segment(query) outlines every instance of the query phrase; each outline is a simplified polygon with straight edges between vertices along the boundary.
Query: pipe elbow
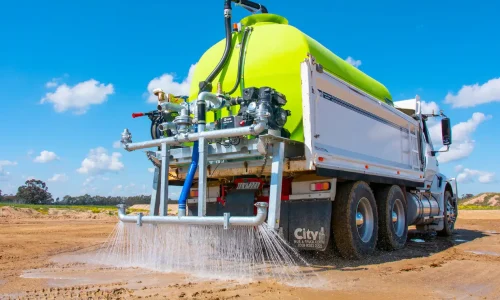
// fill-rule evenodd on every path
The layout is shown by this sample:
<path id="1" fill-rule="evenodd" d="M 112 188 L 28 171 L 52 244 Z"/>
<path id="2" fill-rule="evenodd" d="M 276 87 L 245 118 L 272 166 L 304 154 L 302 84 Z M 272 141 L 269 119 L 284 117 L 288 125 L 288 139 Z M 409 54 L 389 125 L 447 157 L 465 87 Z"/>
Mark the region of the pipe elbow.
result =
<path id="1" fill-rule="evenodd" d="M 208 92 L 205 91 L 200 93 L 197 100 L 200 101 L 210 102 L 211 106 L 209 110 L 215 110 L 220 109 L 223 105 L 223 101 L 216 95 L 212 93 Z"/>
<path id="2" fill-rule="evenodd" d="M 267 215 L 267 213 L 268 203 L 264 202 L 258 202 L 254 205 L 257 207 L 257 214 L 255 218 L 255 223 L 253 226 L 258 226 L 265 222 Z"/>
<path id="3" fill-rule="evenodd" d="M 250 130 L 253 135 L 257 135 L 263 132 L 267 127 L 265 122 L 262 121 L 256 124 L 251 126 Z"/>

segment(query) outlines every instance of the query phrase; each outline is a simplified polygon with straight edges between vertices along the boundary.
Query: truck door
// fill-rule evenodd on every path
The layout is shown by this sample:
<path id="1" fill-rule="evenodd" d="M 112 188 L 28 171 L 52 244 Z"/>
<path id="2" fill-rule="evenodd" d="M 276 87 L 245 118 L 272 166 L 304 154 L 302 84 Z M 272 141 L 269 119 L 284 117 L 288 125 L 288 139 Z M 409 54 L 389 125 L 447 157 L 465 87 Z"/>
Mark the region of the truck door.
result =
<path id="1" fill-rule="evenodd" d="M 423 128 L 423 134 L 425 142 L 424 144 L 425 158 L 425 167 L 424 174 L 426 185 L 430 185 L 434 179 L 436 174 L 438 171 L 438 163 L 436 157 L 432 154 L 433 148 L 431 137 L 428 131 L 426 121 L 422 118 L 421 124 Z"/>

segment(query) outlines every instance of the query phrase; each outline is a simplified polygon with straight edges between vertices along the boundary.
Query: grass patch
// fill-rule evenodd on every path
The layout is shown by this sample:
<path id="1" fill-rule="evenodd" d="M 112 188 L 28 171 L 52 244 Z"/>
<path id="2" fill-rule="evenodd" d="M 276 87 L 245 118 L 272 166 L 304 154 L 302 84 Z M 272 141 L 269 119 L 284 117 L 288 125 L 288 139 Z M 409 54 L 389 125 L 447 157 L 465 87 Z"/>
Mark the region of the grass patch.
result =
<path id="1" fill-rule="evenodd" d="M 140 213 L 140 212 L 144 214 L 149 213 L 149 210 L 143 209 L 137 209 L 133 208 L 135 209 L 127 209 L 127 214 L 130 213 Z"/>
<path id="2" fill-rule="evenodd" d="M 459 210 L 500 210 L 500 207 L 496 206 L 475 205 L 474 205 L 460 205 L 458 206 Z"/>
<path id="3" fill-rule="evenodd" d="M 109 211 L 113 211 L 117 210 L 116 206 L 111 205 L 109 206 L 75 205 L 48 205 L 26 204 L 4 203 L 0 203 L 0 207 L 7 206 L 18 208 L 29 208 L 37 211 L 43 214 L 48 214 L 49 208 L 60 209 L 64 209 L 78 211 L 90 211 L 93 213 L 99 213 Z"/>

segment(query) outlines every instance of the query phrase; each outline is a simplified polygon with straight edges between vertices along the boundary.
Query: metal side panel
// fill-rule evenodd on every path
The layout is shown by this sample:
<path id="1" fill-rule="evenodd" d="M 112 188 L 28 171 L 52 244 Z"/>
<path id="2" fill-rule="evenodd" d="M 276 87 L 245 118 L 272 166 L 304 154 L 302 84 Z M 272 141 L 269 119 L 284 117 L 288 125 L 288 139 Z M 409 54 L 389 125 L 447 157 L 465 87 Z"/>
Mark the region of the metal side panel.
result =
<path id="1" fill-rule="evenodd" d="M 309 81 L 310 90 L 309 94 L 302 93 L 305 110 L 309 105 L 310 118 L 304 111 L 304 127 L 306 147 L 311 147 L 311 153 L 312 159 L 317 168 L 325 168 L 413 181 L 423 182 L 423 173 L 414 169 L 410 157 L 412 148 L 409 131 L 415 133 L 418 128 L 418 122 L 394 108 L 372 97 L 326 72 L 316 68 L 310 60 L 302 63 L 303 73 L 302 81 Z"/>

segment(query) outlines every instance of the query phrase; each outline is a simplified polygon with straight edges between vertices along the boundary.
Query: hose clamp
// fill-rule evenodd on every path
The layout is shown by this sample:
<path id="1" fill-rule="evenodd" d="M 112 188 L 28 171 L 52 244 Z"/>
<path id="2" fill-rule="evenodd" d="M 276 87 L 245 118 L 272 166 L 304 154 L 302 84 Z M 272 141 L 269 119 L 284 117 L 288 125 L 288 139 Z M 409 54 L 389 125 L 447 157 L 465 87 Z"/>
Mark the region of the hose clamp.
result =
<path id="1" fill-rule="evenodd" d="M 224 9 L 224 17 L 226 18 L 230 18 L 232 14 L 232 10 L 230 9 Z"/>

